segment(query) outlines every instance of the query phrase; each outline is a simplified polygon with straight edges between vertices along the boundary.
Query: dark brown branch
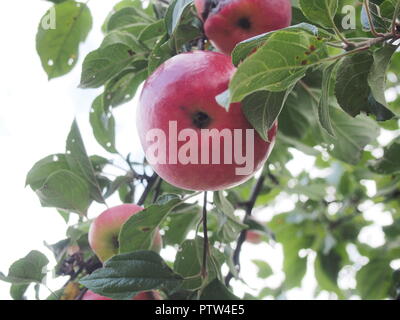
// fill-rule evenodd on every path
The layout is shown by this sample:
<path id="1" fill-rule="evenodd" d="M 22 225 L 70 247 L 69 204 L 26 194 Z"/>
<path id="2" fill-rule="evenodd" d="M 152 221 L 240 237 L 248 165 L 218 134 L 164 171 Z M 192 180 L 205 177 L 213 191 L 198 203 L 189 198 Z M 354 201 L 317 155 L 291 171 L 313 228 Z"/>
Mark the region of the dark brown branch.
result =
<path id="1" fill-rule="evenodd" d="M 139 200 L 137 204 L 141 206 L 142 205 L 143 205 L 151 191 L 153 187 L 156 183 L 159 178 L 157 174 L 155 172 L 148 180 L 147 185 Z"/>
<path id="2" fill-rule="evenodd" d="M 262 189 L 266 177 L 263 173 L 257 181 L 253 188 L 249 201 L 245 205 L 245 209 L 246 213 L 245 220 L 251 216 L 254 207 L 257 199 Z M 242 246 L 246 239 L 247 230 L 243 230 L 240 234 L 237 243 L 233 256 L 233 263 L 239 272 L 240 270 L 240 255 Z M 228 286 L 233 276 L 232 272 L 229 272 L 225 279 L 225 284 Z"/>
<path id="3" fill-rule="evenodd" d="M 204 192 L 203 210 L 202 214 L 203 228 L 204 237 L 203 248 L 203 259 L 202 263 L 201 276 L 206 279 L 207 273 L 207 260 L 209 253 L 209 241 L 208 237 L 207 218 L 207 207 L 206 209 L 207 203 L 207 191 Z"/>

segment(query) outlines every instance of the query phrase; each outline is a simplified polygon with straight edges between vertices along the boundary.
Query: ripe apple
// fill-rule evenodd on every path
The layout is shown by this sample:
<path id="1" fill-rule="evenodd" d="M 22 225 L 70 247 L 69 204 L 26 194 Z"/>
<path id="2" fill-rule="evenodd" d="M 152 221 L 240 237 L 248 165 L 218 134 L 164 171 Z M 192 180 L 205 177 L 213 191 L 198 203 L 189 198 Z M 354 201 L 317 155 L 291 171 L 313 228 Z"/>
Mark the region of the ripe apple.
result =
<path id="1" fill-rule="evenodd" d="M 276 122 L 268 132 L 269 142 L 264 141 L 254 129 L 243 114 L 240 103 L 232 103 L 228 112 L 216 102 L 216 96 L 224 92 L 227 88 L 235 69 L 229 57 L 223 54 L 209 51 L 197 51 L 178 55 L 163 63 L 147 80 L 140 96 L 137 118 L 137 126 L 141 142 L 146 154 L 147 160 L 160 177 L 169 183 L 180 188 L 197 191 L 212 191 L 226 189 L 242 183 L 252 177 L 255 172 L 263 166 L 273 147 L 277 130 Z M 239 173 L 238 169 L 245 166 L 236 159 L 237 149 L 242 149 L 241 154 L 251 150 L 253 158 L 248 171 Z M 220 134 L 224 131 L 234 137 L 236 132 L 244 133 L 240 139 L 224 140 Z M 166 137 L 149 138 L 149 133 L 163 133 Z M 248 132 L 255 134 L 252 140 L 253 147 L 247 142 Z M 192 132 L 190 138 L 178 139 L 182 133 L 184 137 L 188 131 Z M 209 132 L 211 139 L 202 139 L 203 131 Z M 156 161 L 150 160 L 150 154 L 158 156 L 162 161 Z M 153 148 L 157 143 L 165 144 L 165 148 Z M 208 153 L 208 164 L 200 157 Z M 210 159 L 216 155 L 220 155 L 220 162 Z M 190 159 L 199 161 L 184 161 L 190 153 Z M 229 152 L 229 143 L 235 145 Z M 221 144 L 212 143 L 214 138 Z M 212 141 L 206 145 L 205 140 Z"/>
<path id="2" fill-rule="evenodd" d="M 118 241 L 119 232 L 125 222 L 133 215 L 143 210 L 145 208 L 132 204 L 125 204 L 117 206 L 108 209 L 99 215 L 92 223 L 89 230 L 89 244 L 100 260 L 103 262 L 107 260 L 118 253 L 119 244 Z M 152 250 L 159 252 L 162 246 L 162 239 L 158 229 L 155 233 L 152 246 Z"/>
<path id="3" fill-rule="evenodd" d="M 257 35 L 287 27 L 291 24 L 291 0 L 195 0 L 195 6 L 200 17 L 204 22 L 204 28 L 206 35 L 214 44 L 219 50 L 226 54 L 230 54 L 236 45 L 242 41 Z"/>
<path id="4" fill-rule="evenodd" d="M 145 292 L 141 292 L 133 297 L 132 300 L 162 300 L 161 296 L 158 292 L 154 291 L 149 291 Z M 113 299 L 103 296 L 97 294 L 92 291 L 88 290 L 83 296 L 81 300 L 113 300 Z"/>
<path id="5" fill-rule="evenodd" d="M 250 243 L 255 244 L 260 244 L 262 241 L 262 236 L 259 232 L 251 230 L 250 230 L 246 232 L 246 236 L 245 240 Z"/>

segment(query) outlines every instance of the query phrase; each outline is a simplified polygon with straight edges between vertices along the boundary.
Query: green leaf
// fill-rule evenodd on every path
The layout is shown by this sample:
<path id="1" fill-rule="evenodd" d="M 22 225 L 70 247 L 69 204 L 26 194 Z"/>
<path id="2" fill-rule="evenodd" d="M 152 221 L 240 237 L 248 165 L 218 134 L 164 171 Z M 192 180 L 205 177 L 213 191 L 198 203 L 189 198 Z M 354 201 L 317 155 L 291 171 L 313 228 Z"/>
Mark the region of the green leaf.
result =
<path id="1" fill-rule="evenodd" d="M 369 9 L 373 26 L 374 26 L 376 31 L 380 31 L 385 32 L 390 29 L 391 21 L 386 21 L 384 20 L 381 15 L 379 6 L 371 2 L 369 2 Z M 367 12 L 365 8 L 365 5 L 363 5 L 361 11 L 361 23 L 363 27 L 363 29 L 367 31 L 371 30 L 370 24 Z"/>
<path id="2" fill-rule="evenodd" d="M 148 72 L 149 75 L 153 73 L 161 64 L 170 58 L 174 56 L 175 52 L 176 53 L 174 48 L 170 46 L 169 39 L 170 39 L 167 33 L 163 35 L 163 36 L 156 45 L 153 49 L 149 57 Z"/>
<path id="3" fill-rule="evenodd" d="M 174 207 L 175 207 L 182 201 L 177 195 L 171 195 L 164 203 L 152 205 L 129 218 L 122 227 L 119 235 L 120 253 L 125 253 L 137 250 L 147 250 L 151 248 L 153 238 L 157 228 L 159 227 Z"/>
<path id="4" fill-rule="evenodd" d="M 184 208 L 180 210 L 178 206 L 169 216 L 168 219 L 167 228 L 164 235 L 163 239 L 166 245 L 181 245 L 186 238 L 189 232 L 195 228 L 201 217 L 200 211 L 200 207 L 196 205 L 187 205 L 187 206 L 183 204 Z"/>
<path id="5" fill-rule="evenodd" d="M 106 193 L 104 194 L 104 198 L 108 198 L 109 197 L 122 187 L 122 186 L 127 184 L 133 182 L 133 177 L 130 175 L 132 174 L 128 174 L 124 176 L 120 176 L 116 178 L 115 179 L 108 187 Z"/>
<path id="6" fill-rule="evenodd" d="M 379 49 L 374 52 L 373 57 L 374 61 L 370 70 L 368 77 L 368 83 L 371 89 L 372 96 L 376 101 L 379 104 L 387 108 L 387 104 L 385 96 L 386 86 L 386 76 L 392 57 L 396 50 L 397 46 L 385 45 L 384 47 Z M 389 110 L 385 110 L 385 114 L 379 117 L 378 114 L 378 120 L 387 120 L 393 118 L 394 114 Z"/>
<path id="7" fill-rule="evenodd" d="M 299 254 L 300 249 L 309 248 L 313 242 L 314 237 L 305 233 L 305 223 L 295 224 L 289 221 L 289 214 L 281 214 L 274 217 L 270 223 L 269 226 L 275 233 L 277 241 L 282 244 L 284 256 L 283 269 L 285 273 L 285 280 L 284 285 L 287 290 L 292 288 L 301 286 L 301 282 L 307 270 L 307 257 L 300 257 Z"/>
<path id="8" fill-rule="evenodd" d="M 107 151 L 113 153 L 118 153 L 115 146 L 115 121 L 111 110 L 105 110 L 103 103 L 103 95 L 99 95 L 93 102 L 90 114 L 90 122 L 93 132 L 94 136 L 99 144 Z"/>
<path id="9" fill-rule="evenodd" d="M 149 25 L 141 31 L 141 32 L 138 38 L 141 41 L 147 41 L 156 38 L 160 38 L 162 35 L 166 30 L 165 21 L 161 19 Z"/>
<path id="10" fill-rule="evenodd" d="M 91 197 L 98 202 L 104 203 L 104 199 L 102 195 L 102 190 L 96 177 L 95 172 L 90 159 L 87 154 L 80 131 L 79 130 L 76 120 L 74 120 L 71 127 L 69 134 L 67 138 L 66 147 L 66 153 L 68 154 L 67 161 L 72 171 L 81 177 L 86 182 L 89 187 Z"/>
<path id="11" fill-rule="evenodd" d="M 202 284 L 202 279 L 200 275 L 202 266 L 203 252 L 203 243 L 204 239 L 200 237 L 193 240 L 188 240 L 184 241 L 177 253 L 174 265 L 174 271 L 181 275 L 182 277 L 186 278 L 183 284 L 182 288 L 187 289 L 198 289 Z M 220 268 L 225 259 L 224 255 L 212 246 L 210 249 L 210 254 L 207 265 L 208 269 L 208 273 L 207 282 L 211 281 L 216 278 L 222 278 Z"/>
<path id="12" fill-rule="evenodd" d="M 348 163 L 355 165 L 360 161 L 362 152 L 366 146 L 377 138 L 379 134 L 379 128 L 376 123 L 376 122 L 365 116 L 358 116 L 357 118 L 353 118 L 336 108 L 331 108 L 331 117 L 335 134 L 335 138 L 325 134 L 324 139 L 329 146 L 328 150 L 334 157 Z"/>
<path id="13" fill-rule="evenodd" d="M 324 69 L 323 74 L 321 91 L 321 97 L 318 106 L 318 112 L 319 120 L 321 125 L 331 136 L 335 136 L 334 129 L 333 129 L 330 117 L 330 106 L 329 101 L 330 93 L 330 89 L 334 74 L 338 65 L 337 63 L 332 63 Z"/>
<path id="14" fill-rule="evenodd" d="M 247 96 L 254 92 L 263 90 L 270 91 L 283 91 L 291 87 L 298 81 L 305 76 L 306 71 L 311 65 L 315 65 L 321 62 L 321 60 L 327 57 L 327 51 L 324 42 L 319 38 L 303 30 L 298 31 L 282 30 L 274 33 L 270 36 L 264 45 L 242 63 L 238 68 L 230 83 L 231 98 L 231 102 L 240 102 Z"/>
<path id="15" fill-rule="evenodd" d="M 66 158 L 64 154 L 54 154 L 56 155 L 51 155 L 37 162 L 28 173 L 26 179 L 26 185 L 29 185 L 34 191 L 42 187 L 47 178 L 53 173 L 59 170 L 69 170 L 69 167 Z"/>
<path id="16" fill-rule="evenodd" d="M 305 185 L 300 184 L 296 184 L 293 188 L 288 189 L 289 192 L 295 194 L 301 194 L 306 196 L 312 200 L 319 201 L 323 200 L 323 199 L 326 195 L 326 191 L 327 185 L 328 184 L 315 182 L 313 181 L 314 182 L 310 182 Z"/>
<path id="17" fill-rule="evenodd" d="M 84 215 L 89 207 L 90 197 L 89 189 L 87 183 L 73 172 L 65 170 L 59 170 L 49 176 L 42 187 L 35 191 L 40 199 L 42 206 L 47 207 L 54 207 L 56 208 L 74 212 Z"/>
<path id="18" fill-rule="evenodd" d="M 181 287 L 183 280 L 181 276 L 172 271 L 159 255 L 151 251 L 137 251 L 129 253 L 115 256 L 105 262 L 103 268 L 96 270 L 92 274 L 81 279 L 80 283 L 95 293 L 115 299 L 122 299 L 126 300 L 131 299 L 137 292 L 160 289 L 170 293 L 175 291 Z"/>
<path id="19" fill-rule="evenodd" d="M 335 292 L 341 300 L 344 298 L 343 294 L 337 284 L 338 276 L 339 272 L 341 268 L 341 257 L 335 250 L 330 250 L 326 255 L 319 252 L 316 258 L 314 266 L 315 270 L 315 276 L 317 280 L 320 287 L 325 290 Z"/>
<path id="20" fill-rule="evenodd" d="M 356 277 L 357 283 L 357 289 L 362 299 L 371 300 L 377 300 L 387 298 L 391 285 L 393 270 L 389 265 L 390 261 L 383 259 L 376 259 L 371 261 L 366 265 L 361 268 L 357 273 Z"/>
<path id="21" fill-rule="evenodd" d="M 127 69 L 122 72 L 115 77 L 106 84 L 103 96 L 104 98 L 104 108 L 108 108 L 109 106 L 116 107 L 129 101 L 134 98 L 138 88 L 142 82 L 146 80 L 148 74 L 147 70 L 147 66 L 145 63 L 144 68 L 146 69 L 137 71 L 136 69 Z"/>
<path id="22" fill-rule="evenodd" d="M 284 134 L 286 136 L 296 139 L 298 142 L 303 141 L 304 137 L 310 129 L 310 127 L 314 126 L 316 122 L 317 107 L 313 98 L 303 87 L 297 85 L 288 97 L 284 107 L 279 116 L 279 132 Z M 278 136 L 279 139 L 280 134 Z"/>
<path id="23" fill-rule="evenodd" d="M 326 28 L 331 28 L 334 24 L 333 19 L 336 13 L 338 6 L 338 0 L 299 0 L 300 9 L 301 9 L 306 18 L 315 23 L 317 23 Z"/>
<path id="24" fill-rule="evenodd" d="M 193 0 L 174 0 L 170 6 L 168 8 L 165 19 L 166 26 L 168 31 L 169 35 L 172 35 L 174 33 L 182 18 L 187 11 L 190 10 L 193 4 Z"/>
<path id="25" fill-rule="evenodd" d="M 353 117 L 363 112 L 375 115 L 378 121 L 389 120 L 395 115 L 376 99 L 382 100 L 382 94 L 378 92 L 384 87 L 385 76 L 382 77 L 382 71 L 375 70 L 382 67 L 374 63 L 374 57 L 368 52 L 362 52 L 344 58 L 338 69 L 335 91 L 336 96 L 340 106 L 344 110 Z M 374 93 L 379 95 L 374 98 L 370 85 L 372 83 Z M 376 71 L 376 76 L 371 73 Z M 376 58 L 381 57 L 378 53 Z M 387 70 L 385 65 L 384 70 Z"/>
<path id="26" fill-rule="evenodd" d="M 264 279 L 265 279 L 272 275 L 273 274 L 273 270 L 272 269 L 268 263 L 262 260 L 252 260 L 253 263 L 257 266 L 258 270 L 257 277 Z"/>
<path id="27" fill-rule="evenodd" d="M 97 88 L 103 85 L 137 60 L 143 59 L 146 49 L 135 37 L 129 34 L 118 31 L 116 31 L 109 34 L 104 40 L 100 48 L 88 54 L 83 62 L 80 88 Z"/>
<path id="28" fill-rule="evenodd" d="M 280 92 L 258 91 L 248 96 L 243 100 L 242 109 L 245 116 L 261 137 L 263 140 L 268 141 L 268 132 L 275 122 L 285 104 L 286 100 L 292 89 L 292 87 L 284 91 Z"/>
<path id="29" fill-rule="evenodd" d="M 387 147 L 384 150 L 384 156 L 380 159 L 372 163 L 371 167 L 373 171 L 374 171 L 380 174 L 393 174 L 400 173 L 400 137 L 398 137 Z"/>
<path id="30" fill-rule="evenodd" d="M 153 23 L 154 19 L 150 16 L 143 10 L 137 6 L 136 7 L 130 6 L 121 9 L 115 12 L 108 20 L 107 27 L 107 31 L 110 32 L 114 30 L 120 29 L 128 31 L 138 31 L 137 27 L 141 30 L 149 24 Z"/>
<path id="31" fill-rule="evenodd" d="M 227 243 L 231 242 L 236 240 L 239 234 L 242 230 L 247 229 L 247 226 L 240 221 L 239 218 L 234 215 L 234 209 L 232 205 L 224 196 L 222 191 L 214 192 L 213 202 L 216 207 L 215 209 L 218 219 L 218 236 L 220 241 Z"/>
<path id="32" fill-rule="evenodd" d="M 59 77 L 71 71 L 78 61 L 79 49 L 79 44 L 85 40 L 92 26 L 92 18 L 89 9 L 86 4 L 73 1 L 66 1 L 56 5 L 48 11 L 42 19 L 36 37 L 36 48 L 41 60 L 44 69 L 48 75 L 49 79 Z M 50 24 L 53 19 L 54 25 Z"/>
<path id="33" fill-rule="evenodd" d="M 236 45 L 232 53 L 232 60 L 235 66 L 239 65 L 243 60 L 254 52 L 258 48 L 265 44 L 265 42 L 277 31 L 272 31 L 267 33 L 261 34 L 243 41 Z M 299 23 L 299 24 L 291 26 L 280 30 L 298 31 L 302 30 L 308 32 L 312 35 L 317 36 L 319 32 L 318 28 L 310 24 L 306 23 Z"/>
<path id="34" fill-rule="evenodd" d="M 10 296 L 15 300 L 26 300 L 25 296 L 24 295 L 29 286 L 29 284 L 12 284 L 10 288 Z"/>
<path id="35" fill-rule="evenodd" d="M 215 279 L 206 287 L 205 287 L 201 295 L 200 300 L 241 300 L 233 294 L 222 282 L 217 279 Z"/>
<path id="36" fill-rule="evenodd" d="M 45 255 L 39 252 L 34 250 L 29 253 L 28 255 L 12 264 L 9 269 L 8 275 L 6 276 L 0 272 L 0 280 L 8 282 L 13 284 L 20 285 L 28 285 L 31 283 L 41 283 L 46 274 L 46 270 L 45 268 L 49 262 Z M 15 286 L 13 290 L 21 290 L 21 287 L 17 288 Z"/>

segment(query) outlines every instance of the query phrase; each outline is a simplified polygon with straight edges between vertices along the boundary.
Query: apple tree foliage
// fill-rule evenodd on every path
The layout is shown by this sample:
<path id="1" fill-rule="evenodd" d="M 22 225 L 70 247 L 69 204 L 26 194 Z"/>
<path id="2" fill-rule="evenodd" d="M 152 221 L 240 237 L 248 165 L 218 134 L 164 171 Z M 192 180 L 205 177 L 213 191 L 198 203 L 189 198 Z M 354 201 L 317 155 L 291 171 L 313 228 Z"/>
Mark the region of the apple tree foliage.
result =
<path id="1" fill-rule="evenodd" d="M 66 141 L 65 153 L 51 155 L 37 162 L 28 173 L 26 183 L 36 193 L 43 207 L 53 207 L 66 221 L 66 233 L 60 242 L 48 246 L 57 262 L 53 275 L 70 277 L 68 283 L 50 295 L 49 299 L 79 299 L 85 289 L 116 299 L 130 299 L 134 293 L 146 290 L 158 290 L 169 299 L 238 299 L 231 292 L 231 278 L 240 280 L 247 270 L 240 270 L 240 252 L 247 230 L 256 230 L 263 235 L 263 246 L 281 246 L 283 251 L 283 277 L 278 285 L 240 296 L 245 299 L 284 298 L 288 291 L 301 285 L 307 271 L 312 272 L 317 284 L 315 295 L 325 291 L 342 300 L 355 296 L 364 299 L 397 299 L 400 291 L 400 219 L 400 150 L 399 111 L 400 54 L 396 51 L 400 42 L 400 0 L 292 0 L 293 19 L 291 27 L 260 35 L 238 44 L 232 53 L 232 61 L 238 68 L 227 91 L 215 98 L 226 109 L 231 102 L 242 102 L 245 116 L 264 139 L 268 128 L 279 118 L 279 132 L 273 153 L 260 175 L 237 187 L 214 194 L 207 207 L 208 250 L 205 258 L 202 217 L 202 201 L 198 194 L 175 188 L 157 177 L 145 163 L 133 162 L 129 156 L 118 151 L 116 125 L 113 110 L 131 101 L 143 81 L 162 63 L 174 55 L 196 49 L 214 50 L 203 34 L 202 23 L 196 16 L 192 0 L 152 0 L 146 7 L 138 0 L 123 0 L 116 5 L 103 24 L 104 40 L 83 59 L 80 88 L 101 88 L 102 92 L 94 101 L 88 117 L 96 140 L 105 150 L 106 156 L 89 155 L 75 120 Z M 57 29 L 38 28 L 36 41 L 38 54 L 49 79 L 64 76 L 75 67 L 79 59 L 79 45 L 84 42 L 92 26 L 92 18 L 88 4 L 72 0 L 56 0 L 49 4 L 57 19 Z M 87 235 L 90 222 L 86 215 L 94 202 L 105 205 L 110 197 L 119 197 L 122 203 L 135 202 L 145 206 L 147 215 L 134 216 L 125 224 L 119 235 L 120 253 L 101 265 L 88 245 Z M 21 300 L 30 284 L 38 291 L 44 283 L 49 261 L 41 252 L 33 251 L 12 265 L 7 275 L 0 273 L 0 280 L 11 283 L 11 296 Z M 375 219 L 384 214 L 390 217 L 389 222 L 375 227 L 383 234 L 384 242 L 373 246 L 360 239 L 360 233 L 375 223 L 364 212 L 369 208 L 376 208 Z M 164 245 L 176 249 L 175 259 L 165 258 L 149 250 L 151 229 L 162 229 Z M 285 166 L 294 158 L 294 149 L 311 157 L 315 164 L 312 172 L 293 173 Z M 276 258 L 265 255 L 254 261 L 260 279 L 267 279 L 276 273 L 267 262 Z M 263 212 L 267 207 L 275 213 L 268 222 L 258 222 L 251 215 Z M 106 171 L 122 157 L 124 166 L 119 176 L 109 176 Z M 287 212 L 279 212 L 277 204 L 290 200 L 293 208 Z M 68 223 L 71 215 L 79 215 L 79 224 Z M 344 286 L 341 280 L 345 276 L 350 277 L 353 284 Z M 124 107 L 135 107 L 131 102 Z"/>

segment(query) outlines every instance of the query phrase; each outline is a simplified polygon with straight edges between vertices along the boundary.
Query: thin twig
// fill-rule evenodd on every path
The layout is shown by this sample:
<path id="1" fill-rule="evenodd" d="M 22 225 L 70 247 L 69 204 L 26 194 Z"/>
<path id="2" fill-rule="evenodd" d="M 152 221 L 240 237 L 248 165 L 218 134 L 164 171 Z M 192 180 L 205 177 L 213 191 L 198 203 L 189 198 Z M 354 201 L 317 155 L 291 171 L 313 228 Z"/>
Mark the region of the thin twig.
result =
<path id="1" fill-rule="evenodd" d="M 369 23 L 371 32 L 375 37 L 381 37 L 384 35 L 380 33 L 379 33 L 375 30 L 375 26 L 374 26 L 372 17 L 370 9 L 370 5 L 369 0 L 365 0 L 364 2 L 364 6 L 366 11 Z"/>
<path id="2" fill-rule="evenodd" d="M 202 263 L 201 276 L 206 279 L 208 273 L 207 268 L 207 260 L 209 253 L 209 242 L 208 238 L 207 217 L 207 191 L 205 191 L 204 194 L 203 209 L 202 213 L 203 229 L 204 238 L 203 245 L 203 259 Z"/>
<path id="3" fill-rule="evenodd" d="M 139 200 L 137 204 L 140 206 L 143 205 L 151 191 L 153 187 L 156 183 L 159 178 L 157 174 L 155 172 L 150 178 L 147 183 L 147 185 Z"/>
<path id="4" fill-rule="evenodd" d="M 158 177 L 155 188 L 154 196 L 153 197 L 152 202 L 155 203 L 160 194 L 161 190 L 162 179 L 159 177 Z"/>
<path id="5" fill-rule="evenodd" d="M 348 47 L 352 47 L 353 45 L 353 43 L 352 43 L 345 38 L 340 31 L 336 25 L 333 19 L 333 17 L 331 17 L 331 22 L 336 35 L 337 35 L 342 42 Z"/>
<path id="6" fill-rule="evenodd" d="M 245 208 L 246 213 L 245 220 L 251 216 L 254 207 L 257 199 L 259 195 L 262 190 L 266 177 L 263 173 L 259 178 L 256 183 L 253 187 L 250 198 L 246 203 Z M 239 272 L 240 270 L 240 255 L 242 246 L 246 239 L 247 230 L 243 230 L 240 234 L 237 243 L 233 256 L 233 263 Z M 225 284 L 228 286 L 230 282 L 233 277 L 233 273 L 229 272 L 225 279 Z"/>
<path id="7" fill-rule="evenodd" d="M 392 35 L 395 36 L 396 36 L 397 32 L 397 17 L 400 11 L 400 2 L 398 1 L 396 5 L 395 10 L 392 21 Z"/>

